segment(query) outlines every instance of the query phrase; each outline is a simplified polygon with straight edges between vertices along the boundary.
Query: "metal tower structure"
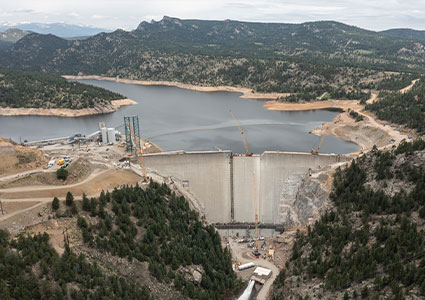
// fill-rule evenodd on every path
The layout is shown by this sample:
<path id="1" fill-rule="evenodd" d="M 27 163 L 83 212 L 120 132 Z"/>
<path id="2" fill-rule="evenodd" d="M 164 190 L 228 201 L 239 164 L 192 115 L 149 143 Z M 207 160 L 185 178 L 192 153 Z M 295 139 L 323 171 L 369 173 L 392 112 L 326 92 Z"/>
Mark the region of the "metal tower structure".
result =
<path id="1" fill-rule="evenodd" d="M 136 149 L 140 149 L 140 136 L 139 123 L 139 119 L 137 115 L 133 116 L 125 116 L 124 119 L 125 136 L 126 142 L 126 151 L 129 152 L 134 152 L 138 150 Z M 133 140 L 132 133 L 134 130 L 135 140 Z"/>

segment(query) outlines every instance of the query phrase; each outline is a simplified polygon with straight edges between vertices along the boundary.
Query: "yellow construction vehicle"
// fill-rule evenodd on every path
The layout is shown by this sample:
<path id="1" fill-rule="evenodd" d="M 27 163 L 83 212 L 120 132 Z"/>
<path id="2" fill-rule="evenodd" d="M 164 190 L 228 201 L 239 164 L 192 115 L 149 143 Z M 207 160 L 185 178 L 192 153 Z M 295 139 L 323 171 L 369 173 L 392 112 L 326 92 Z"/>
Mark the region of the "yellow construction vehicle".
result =
<path id="1" fill-rule="evenodd" d="M 233 112 L 230 109 L 230 112 L 239 130 L 242 137 L 243 143 L 244 143 L 245 153 L 246 156 L 252 156 L 252 153 L 249 152 L 245 136 L 245 132 L 241 129 L 240 125 Z"/>
<path id="2" fill-rule="evenodd" d="M 317 148 L 316 149 L 312 149 L 311 152 L 311 154 L 316 155 L 320 154 L 319 153 L 320 148 L 322 145 L 324 141 L 325 137 L 325 135 L 322 135 L 319 143 Z"/>
<path id="3" fill-rule="evenodd" d="M 131 132 L 133 139 L 133 143 L 135 144 L 137 151 L 137 155 L 138 155 L 140 160 L 140 164 L 143 176 L 143 182 L 147 182 L 148 180 L 148 178 L 144 163 L 143 154 L 143 147 L 144 146 L 140 147 L 140 138 L 138 142 L 137 139 L 138 138 L 135 133 L 135 131 L 131 123 L 130 125 Z"/>

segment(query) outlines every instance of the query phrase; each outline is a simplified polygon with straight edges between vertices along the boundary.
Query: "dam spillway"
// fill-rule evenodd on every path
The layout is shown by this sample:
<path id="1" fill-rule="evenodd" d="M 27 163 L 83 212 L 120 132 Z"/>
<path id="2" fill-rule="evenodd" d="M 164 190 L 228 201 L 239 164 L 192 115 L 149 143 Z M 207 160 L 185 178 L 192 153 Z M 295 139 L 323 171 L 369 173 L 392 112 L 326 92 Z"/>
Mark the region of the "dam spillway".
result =
<path id="1" fill-rule="evenodd" d="M 313 155 L 309 153 L 267 151 L 259 155 L 245 156 L 233 155 L 231 151 L 213 151 L 191 152 L 177 151 L 143 155 L 146 168 L 164 177 L 170 177 L 173 181 L 177 182 L 193 195 L 197 200 L 200 211 L 211 223 L 254 223 L 255 213 L 254 203 L 256 203 L 261 223 L 274 224 L 280 224 L 282 219 L 280 207 L 282 203 L 287 203 L 288 197 L 295 197 L 297 188 L 308 174 L 309 169 L 317 169 L 347 160 L 346 156 L 327 154 Z"/>

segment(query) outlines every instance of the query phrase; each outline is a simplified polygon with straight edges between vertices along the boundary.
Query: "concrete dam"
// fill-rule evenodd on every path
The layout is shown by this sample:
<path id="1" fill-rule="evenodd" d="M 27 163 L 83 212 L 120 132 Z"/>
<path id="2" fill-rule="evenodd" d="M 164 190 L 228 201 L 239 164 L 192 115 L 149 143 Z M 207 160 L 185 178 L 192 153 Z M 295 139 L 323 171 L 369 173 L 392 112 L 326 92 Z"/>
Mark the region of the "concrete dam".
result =
<path id="1" fill-rule="evenodd" d="M 143 155 L 146 168 L 150 171 L 168 178 L 181 186 L 196 199 L 198 209 L 211 223 L 253 223 L 255 219 L 255 208 L 256 204 L 260 223 L 269 224 L 281 224 L 284 218 L 281 207 L 291 198 L 295 198 L 299 187 L 303 179 L 308 175 L 309 169 L 316 169 L 347 160 L 345 156 L 337 155 L 284 152 L 267 151 L 260 155 L 245 156 L 233 155 L 231 151 L 220 151 L 188 152 L 180 151 Z"/>

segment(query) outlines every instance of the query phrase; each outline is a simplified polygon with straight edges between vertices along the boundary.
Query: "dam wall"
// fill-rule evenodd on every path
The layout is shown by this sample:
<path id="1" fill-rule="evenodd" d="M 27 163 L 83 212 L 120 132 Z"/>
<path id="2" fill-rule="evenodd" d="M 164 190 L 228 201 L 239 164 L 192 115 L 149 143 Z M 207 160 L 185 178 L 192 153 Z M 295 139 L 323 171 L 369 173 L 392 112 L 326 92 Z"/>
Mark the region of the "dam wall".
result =
<path id="1" fill-rule="evenodd" d="M 309 169 L 316 169 L 347 160 L 345 156 L 337 155 L 283 152 L 267 151 L 260 155 L 247 156 L 233 155 L 231 151 L 217 151 L 189 152 L 179 151 L 143 155 L 144 162 L 148 172 L 154 172 L 178 182 L 193 195 L 198 201 L 201 211 L 211 223 L 225 223 L 240 222 L 253 223 L 255 219 L 255 204 L 259 215 L 259 222 L 270 224 L 280 224 L 284 218 L 281 214 L 286 211 L 282 207 L 295 200 L 298 189 L 304 178 L 308 175 Z"/>
<path id="2" fill-rule="evenodd" d="M 169 152 L 144 155 L 144 162 L 147 169 L 156 172 L 162 176 L 170 177 L 174 180 L 180 181 L 181 185 L 187 189 L 197 198 L 202 210 L 201 212 L 212 222 L 230 222 L 231 216 L 230 162 L 232 153 L 230 151 L 220 152 L 212 152 Z"/>
<path id="3" fill-rule="evenodd" d="M 234 156 L 233 160 L 234 204 L 234 221 L 239 222 L 254 222 L 253 216 L 255 215 L 254 202 L 257 207 L 257 211 L 259 210 L 260 188 L 260 183 L 261 177 L 260 170 L 261 156 Z"/>

